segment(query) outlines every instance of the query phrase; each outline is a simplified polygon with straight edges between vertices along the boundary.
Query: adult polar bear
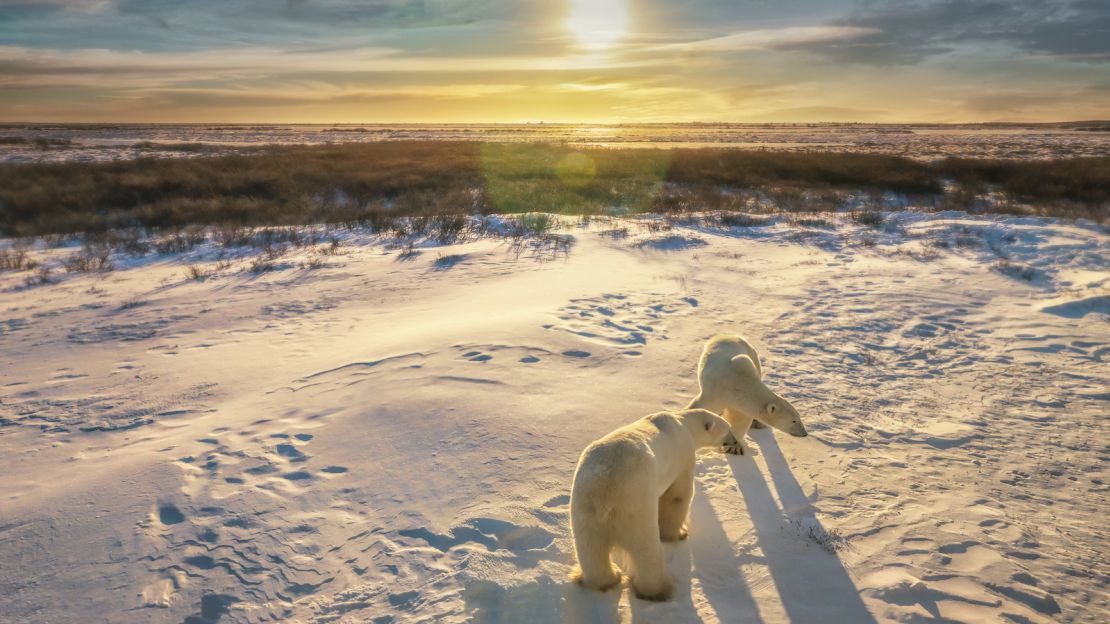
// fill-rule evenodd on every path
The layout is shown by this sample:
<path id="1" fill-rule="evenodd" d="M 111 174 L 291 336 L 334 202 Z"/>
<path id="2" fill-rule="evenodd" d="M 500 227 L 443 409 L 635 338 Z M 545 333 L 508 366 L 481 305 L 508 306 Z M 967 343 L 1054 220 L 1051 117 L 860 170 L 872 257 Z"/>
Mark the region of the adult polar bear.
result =
<path id="1" fill-rule="evenodd" d="M 743 455 L 747 449 L 743 442 L 743 437 L 754 422 L 761 422 L 798 437 L 807 435 L 799 413 L 788 401 L 766 387 L 762 380 L 762 369 L 756 349 L 741 336 L 721 334 L 710 338 L 706 344 L 698 364 L 699 394 L 688 404 L 687 409 L 701 408 L 723 415 L 730 425 L 737 441 L 735 445 L 725 445 L 726 452 Z"/>
<path id="2" fill-rule="evenodd" d="M 694 473 L 697 448 L 734 445 L 736 441 L 726 421 L 712 412 L 696 409 L 652 414 L 619 429 L 588 445 L 580 458 L 573 481 L 570 507 L 571 525 L 579 567 L 570 576 L 586 588 L 604 591 L 619 584 L 622 578 L 609 557 L 616 546 L 627 552 L 632 562 L 632 587 L 639 598 L 650 600 L 667 600 L 674 585 L 665 570 L 662 542 L 679 541 L 687 536 L 684 525 L 694 490 Z"/>

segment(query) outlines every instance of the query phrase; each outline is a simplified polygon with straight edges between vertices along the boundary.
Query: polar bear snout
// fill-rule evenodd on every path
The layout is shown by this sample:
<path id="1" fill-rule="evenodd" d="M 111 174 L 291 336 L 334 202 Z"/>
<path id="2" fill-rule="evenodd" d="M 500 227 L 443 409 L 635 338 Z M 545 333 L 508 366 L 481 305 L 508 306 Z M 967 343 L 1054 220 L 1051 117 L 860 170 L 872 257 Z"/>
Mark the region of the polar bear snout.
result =
<path id="1" fill-rule="evenodd" d="M 806 437 L 808 434 L 800 415 L 794 408 L 787 403 L 787 409 L 783 410 L 784 414 L 782 419 L 785 426 L 779 426 L 780 429 L 795 437 Z"/>
<path id="2" fill-rule="evenodd" d="M 800 419 L 797 419 L 793 421 L 791 428 L 788 433 L 795 437 L 807 437 L 808 433 Z"/>

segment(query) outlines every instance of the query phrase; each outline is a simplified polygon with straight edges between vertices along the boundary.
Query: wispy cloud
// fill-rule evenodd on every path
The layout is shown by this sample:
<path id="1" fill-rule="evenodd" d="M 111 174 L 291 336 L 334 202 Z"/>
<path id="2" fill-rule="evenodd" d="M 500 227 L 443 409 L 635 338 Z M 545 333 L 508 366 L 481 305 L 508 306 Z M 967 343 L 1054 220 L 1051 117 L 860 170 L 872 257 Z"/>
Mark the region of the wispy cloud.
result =
<path id="1" fill-rule="evenodd" d="M 646 61 L 623 60 L 596 54 L 574 54 L 555 56 L 440 57 L 407 55 L 403 50 L 388 48 L 355 48 L 336 50 L 302 50 L 274 48 L 248 48 L 216 49 L 187 52 L 126 52 L 106 49 L 46 50 L 12 46 L 0 47 L 0 84 L 10 86 L 53 85 L 119 87 L 164 85 L 197 80 L 239 79 L 269 77 L 306 72 L 330 73 L 385 72 L 414 73 L 557 71 L 626 68 L 644 65 Z"/>
<path id="2" fill-rule="evenodd" d="M 824 25 L 752 30 L 685 43 L 668 44 L 665 48 L 686 51 L 723 51 L 764 50 L 779 49 L 793 46 L 851 40 L 880 33 L 880 29 L 873 27 L 845 26 L 841 25 Z"/>

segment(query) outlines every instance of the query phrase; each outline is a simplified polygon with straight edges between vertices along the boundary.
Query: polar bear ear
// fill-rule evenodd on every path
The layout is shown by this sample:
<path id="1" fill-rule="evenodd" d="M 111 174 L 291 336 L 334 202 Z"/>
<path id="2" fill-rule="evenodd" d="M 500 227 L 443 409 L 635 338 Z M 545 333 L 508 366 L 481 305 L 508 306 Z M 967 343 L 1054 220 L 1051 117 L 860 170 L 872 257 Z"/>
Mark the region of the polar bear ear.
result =
<path id="1" fill-rule="evenodd" d="M 733 368 L 742 374 L 753 376 L 758 380 L 760 377 L 759 372 L 751 358 L 746 355 L 737 355 L 731 359 L 731 361 Z"/>

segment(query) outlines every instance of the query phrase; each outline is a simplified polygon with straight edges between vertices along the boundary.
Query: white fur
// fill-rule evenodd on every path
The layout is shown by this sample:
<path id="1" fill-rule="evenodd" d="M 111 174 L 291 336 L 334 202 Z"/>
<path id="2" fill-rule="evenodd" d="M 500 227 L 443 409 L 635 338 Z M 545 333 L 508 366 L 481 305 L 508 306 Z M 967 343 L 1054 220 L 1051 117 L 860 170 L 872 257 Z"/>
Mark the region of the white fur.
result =
<path id="1" fill-rule="evenodd" d="M 571 525 L 579 567 L 571 576 L 585 587 L 603 591 L 620 584 L 620 573 L 609 558 L 613 548 L 621 548 L 628 554 L 632 564 L 630 575 L 636 596 L 650 600 L 666 600 L 673 589 L 673 581 L 665 571 L 662 542 L 682 540 L 687 534 L 684 525 L 693 493 L 695 457 L 697 448 L 718 446 L 735 440 L 726 421 L 705 409 L 652 414 L 621 428 L 590 444 L 582 454 L 575 473 L 571 497 Z"/>
<path id="2" fill-rule="evenodd" d="M 807 435 L 799 413 L 789 402 L 768 388 L 762 381 L 762 369 L 757 351 L 743 337 L 736 335 L 718 335 L 711 338 L 706 344 L 698 365 L 699 394 L 690 403 L 688 408 L 701 408 L 723 415 L 730 424 L 738 444 L 725 450 L 731 453 L 744 454 L 747 448 L 742 441 L 750 426 L 757 420 L 796 436 Z"/>

